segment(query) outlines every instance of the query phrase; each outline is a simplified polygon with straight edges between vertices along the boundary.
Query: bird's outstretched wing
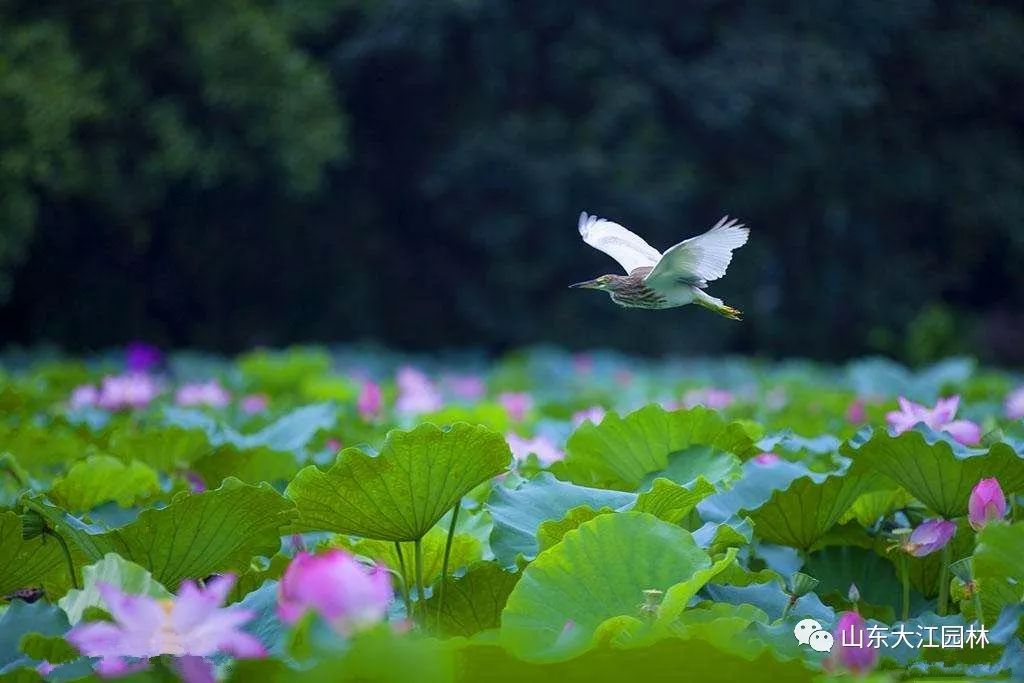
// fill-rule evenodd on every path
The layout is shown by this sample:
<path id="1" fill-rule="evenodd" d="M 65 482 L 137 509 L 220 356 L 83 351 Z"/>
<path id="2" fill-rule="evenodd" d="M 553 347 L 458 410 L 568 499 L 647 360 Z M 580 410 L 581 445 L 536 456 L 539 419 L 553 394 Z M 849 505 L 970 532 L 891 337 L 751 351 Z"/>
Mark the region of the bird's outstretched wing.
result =
<path id="1" fill-rule="evenodd" d="M 666 286 L 680 282 L 687 282 L 699 287 L 704 287 L 708 281 L 716 280 L 724 276 L 732 258 L 732 251 L 742 246 L 748 241 L 749 229 L 725 215 L 717 224 L 704 234 L 686 240 L 668 249 L 645 279 L 645 283 L 650 287 L 656 289 L 659 284 Z"/>
<path id="2" fill-rule="evenodd" d="M 629 273 L 639 267 L 653 267 L 663 255 L 640 237 L 619 224 L 581 212 L 578 223 L 579 231 L 585 243 L 607 254 L 615 260 Z"/>

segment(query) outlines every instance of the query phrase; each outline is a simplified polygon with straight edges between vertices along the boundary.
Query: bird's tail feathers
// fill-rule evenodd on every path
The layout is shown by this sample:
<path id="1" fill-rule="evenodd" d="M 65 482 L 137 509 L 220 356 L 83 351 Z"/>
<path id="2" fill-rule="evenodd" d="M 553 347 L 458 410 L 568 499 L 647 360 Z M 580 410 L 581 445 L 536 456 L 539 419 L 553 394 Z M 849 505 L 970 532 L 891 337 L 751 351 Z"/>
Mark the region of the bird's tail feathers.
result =
<path id="1" fill-rule="evenodd" d="M 698 296 L 695 298 L 694 302 L 729 319 L 738 321 L 743 319 L 741 311 L 726 304 L 720 299 L 709 295 L 697 289 Z"/>

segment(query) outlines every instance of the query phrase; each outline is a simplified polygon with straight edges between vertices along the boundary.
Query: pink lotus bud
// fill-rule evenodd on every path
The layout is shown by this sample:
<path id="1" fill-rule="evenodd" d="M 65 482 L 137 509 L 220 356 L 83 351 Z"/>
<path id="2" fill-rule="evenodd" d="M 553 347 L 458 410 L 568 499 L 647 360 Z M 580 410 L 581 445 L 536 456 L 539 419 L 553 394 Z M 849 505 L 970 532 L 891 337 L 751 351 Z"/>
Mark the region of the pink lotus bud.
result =
<path id="1" fill-rule="evenodd" d="M 874 669 L 878 660 L 878 649 L 870 645 L 870 641 L 866 636 L 866 622 L 858 612 L 843 612 L 839 619 L 835 630 L 832 657 L 841 667 L 856 673 L 864 673 Z"/>
<path id="2" fill-rule="evenodd" d="M 979 481 L 973 489 L 970 496 L 968 505 L 969 511 L 968 517 L 970 525 L 976 530 L 981 530 L 989 521 L 1001 519 L 1005 516 L 1007 508 L 1006 499 L 997 478 L 987 478 Z"/>
<path id="3" fill-rule="evenodd" d="M 769 452 L 759 454 L 753 458 L 754 462 L 759 465 L 766 466 L 772 465 L 780 460 L 780 458 L 777 454 Z"/>

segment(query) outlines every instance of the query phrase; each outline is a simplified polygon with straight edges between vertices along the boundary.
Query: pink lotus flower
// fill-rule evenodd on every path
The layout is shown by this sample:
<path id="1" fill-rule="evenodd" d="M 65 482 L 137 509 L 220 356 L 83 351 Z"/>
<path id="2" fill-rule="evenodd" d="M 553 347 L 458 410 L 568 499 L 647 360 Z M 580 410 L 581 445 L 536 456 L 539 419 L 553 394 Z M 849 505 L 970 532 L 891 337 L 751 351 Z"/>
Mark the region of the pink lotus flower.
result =
<path id="1" fill-rule="evenodd" d="M 280 582 L 278 594 L 278 614 L 283 621 L 294 624 L 308 611 L 316 611 L 340 633 L 346 634 L 375 624 L 385 619 L 387 608 L 394 596 L 391 581 L 386 569 L 380 565 L 369 569 L 343 550 L 335 549 L 323 553 L 312 555 L 304 551 L 298 553 L 289 565 Z"/>
<path id="2" fill-rule="evenodd" d="M 765 452 L 759 454 L 752 459 L 757 464 L 763 466 L 769 466 L 774 464 L 780 460 L 780 458 L 777 454 L 770 452 Z"/>
<path id="3" fill-rule="evenodd" d="M 98 582 L 97 587 L 114 622 L 98 621 L 78 624 L 68 632 L 65 638 L 85 656 L 101 658 L 97 670 L 104 675 L 117 675 L 132 669 L 124 658 L 147 659 L 162 655 L 178 657 L 207 657 L 222 652 L 241 658 L 263 657 L 267 653 L 258 639 L 238 628 L 255 617 L 252 612 L 235 606 L 220 608 L 235 581 L 234 575 L 224 575 L 210 581 L 205 588 L 200 588 L 192 581 L 184 581 L 177 597 L 171 600 L 160 600 L 144 595 L 129 595 L 109 584 Z"/>
<path id="4" fill-rule="evenodd" d="M 365 421 L 371 421 L 376 419 L 380 416 L 383 404 L 382 392 L 380 386 L 375 382 L 368 380 L 362 383 L 357 400 L 357 410 L 361 418 Z"/>
<path id="5" fill-rule="evenodd" d="M 513 421 L 523 421 L 526 417 L 529 411 L 533 408 L 534 402 L 532 397 L 529 393 L 523 392 L 506 392 L 498 395 L 498 401 L 505 409 Z"/>
<path id="6" fill-rule="evenodd" d="M 436 386 L 426 374 L 419 370 L 410 366 L 404 366 L 398 370 L 396 377 L 398 393 L 395 407 L 398 412 L 408 415 L 415 415 L 425 413 L 434 412 L 441 409 L 443 405 L 443 400 Z"/>
<path id="7" fill-rule="evenodd" d="M 341 440 L 337 438 L 329 438 L 325 443 L 325 448 L 329 451 L 335 452 L 342 450 L 343 444 Z"/>
<path id="8" fill-rule="evenodd" d="M 734 396 L 730 391 L 713 388 L 703 388 L 688 391 L 683 397 L 683 406 L 687 408 L 692 408 L 698 405 L 702 405 L 707 408 L 714 410 L 721 410 L 729 407 L 734 401 Z"/>
<path id="9" fill-rule="evenodd" d="M 970 524 L 975 530 L 979 530 L 992 520 L 1002 520 L 1006 513 L 1007 507 L 1006 499 L 997 478 L 987 478 L 979 481 L 973 489 L 970 496 L 968 506 L 969 510 L 968 519 Z"/>
<path id="10" fill-rule="evenodd" d="M 444 378 L 444 383 L 455 397 L 464 400 L 474 401 L 482 399 L 485 395 L 487 390 L 486 383 L 483 378 L 477 375 L 449 375 Z"/>
<path id="11" fill-rule="evenodd" d="M 1007 419 L 1014 420 L 1018 420 L 1024 417 L 1024 387 L 1020 387 L 1007 395 L 1004 405 L 1004 409 Z"/>
<path id="12" fill-rule="evenodd" d="M 584 410 L 574 413 L 572 417 L 573 426 L 579 426 L 584 422 L 588 421 L 596 425 L 602 421 L 606 413 L 605 409 L 600 406 L 593 406 Z"/>
<path id="13" fill-rule="evenodd" d="M 102 380 L 97 401 L 97 406 L 110 410 L 121 410 L 141 408 L 145 407 L 160 394 L 160 386 L 152 376 L 141 373 L 131 373 L 126 375 L 108 376 Z"/>
<path id="14" fill-rule="evenodd" d="M 977 445 L 981 439 L 981 429 L 978 424 L 967 420 L 954 420 L 959 404 L 960 396 L 953 396 L 945 399 L 940 398 L 934 408 L 930 409 L 910 401 L 902 396 L 897 399 L 901 410 L 889 412 L 885 417 L 895 436 L 910 430 L 919 423 L 925 425 L 934 430 L 947 432 L 957 441 L 965 445 Z"/>
<path id="15" fill-rule="evenodd" d="M 132 373 L 145 373 L 159 366 L 163 361 L 163 354 L 156 346 L 140 341 L 135 341 L 128 344 L 125 351 L 126 357 L 126 366 L 128 371 Z"/>
<path id="16" fill-rule="evenodd" d="M 245 413 L 250 415 L 262 413 L 269 407 L 270 399 L 266 394 L 251 394 L 243 397 L 240 403 L 241 410 Z"/>
<path id="17" fill-rule="evenodd" d="M 223 408 L 230 403 L 231 395 L 216 379 L 205 382 L 189 383 L 181 386 L 176 392 L 175 399 L 177 404 L 184 407 L 207 406 L 218 408 Z"/>
<path id="18" fill-rule="evenodd" d="M 957 530 L 954 522 L 942 519 L 931 519 L 920 524 L 909 536 L 903 545 L 904 552 L 916 557 L 922 557 L 942 549 L 952 538 Z"/>
<path id="19" fill-rule="evenodd" d="M 845 416 L 846 421 L 851 424 L 863 424 L 867 419 L 866 404 L 865 400 L 861 398 L 857 398 L 849 405 L 846 411 Z"/>
<path id="20" fill-rule="evenodd" d="M 510 431 L 506 436 L 510 449 L 516 461 L 520 463 L 525 462 L 530 454 L 534 454 L 543 466 L 547 466 L 564 459 L 565 455 L 551 440 L 544 436 L 538 436 L 528 439 L 522 437 Z"/>
<path id="21" fill-rule="evenodd" d="M 866 634 L 866 622 L 858 612 L 843 612 L 840 616 L 834 634 L 834 644 L 830 660 L 845 669 L 855 673 L 862 674 L 873 670 L 877 664 L 878 658 L 878 648 L 871 646 L 870 641 Z"/>

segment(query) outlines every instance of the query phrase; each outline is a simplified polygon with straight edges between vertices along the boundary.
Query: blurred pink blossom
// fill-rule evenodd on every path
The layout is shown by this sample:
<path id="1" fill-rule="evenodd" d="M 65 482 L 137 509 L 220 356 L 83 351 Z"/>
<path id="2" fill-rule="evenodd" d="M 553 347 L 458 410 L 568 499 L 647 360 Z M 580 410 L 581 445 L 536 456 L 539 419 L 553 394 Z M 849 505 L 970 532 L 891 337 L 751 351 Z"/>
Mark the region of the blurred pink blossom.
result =
<path id="1" fill-rule="evenodd" d="M 152 376 L 142 373 L 129 373 L 129 374 L 104 377 L 101 383 L 96 404 L 100 407 L 110 410 L 122 410 L 147 407 L 160 393 L 160 387 L 158 383 Z"/>
<path id="2" fill-rule="evenodd" d="M 97 405 L 100 397 L 100 391 L 93 385 L 80 385 L 73 390 L 70 399 L 70 406 L 75 409 Z"/>
<path id="3" fill-rule="evenodd" d="M 1024 387 L 1020 387 L 1009 393 L 1005 400 L 1004 409 L 1007 419 L 1014 420 L 1018 420 L 1024 417 Z"/>
<path id="4" fill-rule="evenodd" d="M 359 394 L 357 398 L 357 410 L 361 418 L 366 421 L 376 420 L 380 416 L 383 404 L 382 392 L 379 385 L 371 380 L 366 380 L 361 385 Z"/>
<path id="5" fill-rule="evenodd" d="M 584 422 L 588 421 L 596 425 L 602 421 L 606 413 L 605 409 L 600 406 L 593 406 L 577 412 L 573 414 L 572 419 L 574 426 L 578 426 Z"/>
<path id="6" fill-rule="evenodd" d="M 267 653 L 260 641 L 239 628 L 255 616 L 252 612 L 235 606 L 220 608 L 235 582 L 235 576 L 228 574 L 213 579 L 203 589 L 191 580 L 182 583 L 178 596 L 170 600 L 161 600 L 145 595 L 130 595 L 107 583 L 97 582 L 97 588 L 113 621 L 96 621 L 78 624 L 67 633 L 66 639 L 86 656 L 101 658 L 96 670 L 103 675 L 118 675 L 136 668 L 126 662 L 125 658 L 147 659 L 162 655 L 178 657 L 209 657 L 221 651 L 242 658 L 264 657 Z"/>
<path id="7" fill-rule="evenodd" d="M 395 408 L 398 412 L 408 415 L 414 415 L 438 411 L 443 407 L 443 401 L 441 395 L 433 381 L 423 372 L 411 366 L 404 366 L 398 370 L 396 377 L 396 383 L 398 391 Z"/>
<path id="8" fill-rule="evenodd" d="M 520 463 L 525 462 L 530 454 L 534 454 L 542 465 L 547 466 L 564 459 L 565 455 L 551 440 L 544 436 L 539 435 L 529 439 L 521 437 L 517 434 L 510 432 L 505 436 L 516 461 Z"/>
<path id="9" fill-rule="evenodd" d="M 188 383 L 180 386 L 175 395 L 175 400 L 177 404 L 184 407 L 205 406 L 220 408 L 227 406 L 231 399 L 230 393 L 215 379 L 204 382 Z"/>
<path id="10" fill-rule="evenodd" d="M 485 380 L 481 376 L 477 375 L 465 374 L 467 375 L 449 375 L 445 377 L 444 382 L 454 396 L 460 399 L 474 401 L 479 400 L 485 396 L 487 389 Z"/>
<path id="11" fill-rule="evenodd" d="M 269 406 L 270 400 L 266 394 L 251 394 L 243 397 L 240 404 L 242 411 L 247 414 L 256 414 L 264 412 Z"/>
<path id="12" fill-rule="evenodd" d="M 774 464 L 780 460 L 780 457 L 776 454 L 772 452 L 763 452 L 754 457 L 753 460 L 757 465 L 768 466 Z"/>
<path id="13" fill-rule="evenodd" d="M 525 419 L 529 411 L 533 408 L 534 402 L 532 397 L 529 393 L 523 392 L 504 392 L 497 397 L 499 402 L 514 421 L 521 421 Z"/>
<path id="14" fill-rule="evenodd" d="M 383 566 L 368 568 L 342 549 L 334 549 L 314 555 L 303 551 L 298 553 L 286 569 L 278 587 L 278 615 L 286 623 L 294 623 L 309 611 L 317 612 L 340 633 L 347 633 L 371 626 L 385 619 L 388 606 L 394 596 L 390 576 Z"/>
<path id="15" fill-rule="evenodd" d="M 721 410 L 729 407 L 734 401 L 734 397 L 732 393 L 726 390 L 714 388 L 702 388 L 688 391 L 683 397 L 682 403 L 685 408 L 691 408 L 700 405 L 713 410 Z"/>
<path id="16" fill-rule="evenodd" d="M 325 443 L 325 448 L 331 451 L 339 451 L 342 449 L 343 445 L 342 441 L 337 438 L 329 438 Z"/>
<path id="17" fill-rule="evenodd" d="M 940 398 L 932 410 L 902 397 L 897 398 L 900 410 L 887 413 L 886 419 L 894 434 L 900 434 L 912 429 L 916 425 L 921 423 L 936 431 L 948 432 L 956 441 L 965 445 L 977 445 L 981 439 L 981 429 L 979 425 L 969 420 L 954 420 L 959 406 L 960 396 Z"/>
<path id="18" fill-rule="evenodd" d="M 863 398 L 858 398 L 851 402 L 846 411 L 845 418 L 849 424 L 862 424 L 867 421 L 866 403 Z"/>

